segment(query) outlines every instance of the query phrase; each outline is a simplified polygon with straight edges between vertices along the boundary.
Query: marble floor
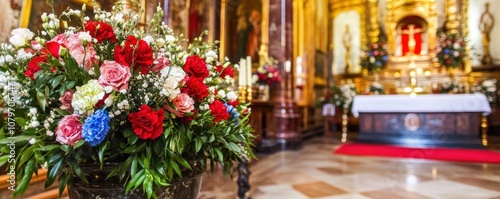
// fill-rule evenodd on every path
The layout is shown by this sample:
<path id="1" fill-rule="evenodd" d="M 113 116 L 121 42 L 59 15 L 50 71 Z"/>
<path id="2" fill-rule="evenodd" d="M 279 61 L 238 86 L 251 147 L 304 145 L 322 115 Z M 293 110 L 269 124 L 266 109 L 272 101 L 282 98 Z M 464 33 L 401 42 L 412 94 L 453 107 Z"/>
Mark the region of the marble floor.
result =
<path id="1" fill-rule="evenodd" d="M 433 199 L 500 199 L 500 164 L 485 164 L 463 163 L 424 160 L 341 155 L 333 154 L 333 150 L 341 144 L 337 138 L 327 137 L 315 137 L 305 141 L 302 149 L 294 151 L 283 151 L 268 155 L 260 155 L 258 160 L 252 162 L 250 168 L 252 173 L 250 179 L 251 187 L 250 196 L 254 199 L 306 199 L 310 198 L 333 199 Z M 211 175 L 205 174 L 199 199 L 237 199 L 237 187 L 236 183 L 237 175 L 232 179 L 228 177 L 223 177 L 218 171 Z M 492 145 L 498 151 L 499 147 L 497 140 Z"/>

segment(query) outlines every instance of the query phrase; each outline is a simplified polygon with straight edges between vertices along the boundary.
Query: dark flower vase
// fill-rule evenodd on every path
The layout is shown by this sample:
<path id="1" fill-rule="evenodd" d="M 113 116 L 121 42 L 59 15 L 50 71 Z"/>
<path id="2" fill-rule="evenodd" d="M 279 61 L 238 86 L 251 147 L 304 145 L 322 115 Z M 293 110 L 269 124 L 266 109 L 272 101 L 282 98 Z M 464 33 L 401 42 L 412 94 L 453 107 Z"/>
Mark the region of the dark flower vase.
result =
<path id="1" fill-rule="evenodd" d="M 105 180 L 106 177 L 113 168 L 111 165 L 103 166 L 103 170 L 99 170 L 99 166 L 90 166 L 82 167 L 82 170 L 85 174 L 89 182 L 88 184 L 82 181 L 77 177 L 75 177 L 69 189 L 69 199 L 87 199 L 91 198 L 110 199 L 138 199 L 147 198 L 147 196 L 140 187 L 138 189 L 127 192 L 123 184 L 119 182 L 118 178 L 112 178 Z M 159 199 L 196 199 L 200 189 L 202 173 L 197 173 L 199 174 L 188 175 L 181 179 L 174 179 L 170 184 L 170 186 L 157 188 L 155 191 Z"/>

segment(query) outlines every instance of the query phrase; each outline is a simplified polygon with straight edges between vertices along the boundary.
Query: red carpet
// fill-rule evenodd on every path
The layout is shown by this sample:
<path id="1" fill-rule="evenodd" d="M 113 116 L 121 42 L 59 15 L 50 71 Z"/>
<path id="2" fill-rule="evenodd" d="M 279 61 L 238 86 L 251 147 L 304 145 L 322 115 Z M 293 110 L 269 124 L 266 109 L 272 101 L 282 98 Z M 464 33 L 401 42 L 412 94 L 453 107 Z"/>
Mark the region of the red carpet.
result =
<path id="1" fill-rule="evenodd" d="M 400 158 L 407 158 L 428 159 L 448 161 L 483 163 L 500 163 L 500 153 L 486 149 L 472 149 L 450 148 L 410 148 L 386 145 L 365 144 L 357 143 L 349 143 L 341 145 L 334 153 L 337 154 L 357 155 L 376 156 L 382 156 Z"/>

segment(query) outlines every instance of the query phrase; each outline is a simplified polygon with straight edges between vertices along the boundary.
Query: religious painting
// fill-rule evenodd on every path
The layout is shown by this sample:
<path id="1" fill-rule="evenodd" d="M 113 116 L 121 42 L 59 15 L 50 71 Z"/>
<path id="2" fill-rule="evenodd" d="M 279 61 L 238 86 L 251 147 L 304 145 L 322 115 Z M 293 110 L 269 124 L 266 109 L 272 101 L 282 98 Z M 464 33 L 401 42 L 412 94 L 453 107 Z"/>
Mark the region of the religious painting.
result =
<path id="1" fill-rule="evenodd" d="M 354 11 L 348 11 L 338 14 L 335 18 L 333 23 L 334 57 L 333 68 L 332 72 L 334 75 L 345 74 L 354 74 L 362 72 L 360 66 L 359 68 L 359 63 L 361 47 L 361 29 L 360 31 L 361 23 L 361 18 L 358 12 Z"/>
<path id="2" fill-rule="evenodd" d="M 228 48 L 226 54 L 232 63 L 237 63 L 242 58 L 249 56 L 251 57 L 253 63 L 259 62 L 259 55 L 258 53 L 261 41 L 262 5 L 262 0 L 234 0 L 232 1 L 228 1 L 226 16 L 227 22 L 226 24 L 228 28 L 227 35 L 227 42 Z"/>

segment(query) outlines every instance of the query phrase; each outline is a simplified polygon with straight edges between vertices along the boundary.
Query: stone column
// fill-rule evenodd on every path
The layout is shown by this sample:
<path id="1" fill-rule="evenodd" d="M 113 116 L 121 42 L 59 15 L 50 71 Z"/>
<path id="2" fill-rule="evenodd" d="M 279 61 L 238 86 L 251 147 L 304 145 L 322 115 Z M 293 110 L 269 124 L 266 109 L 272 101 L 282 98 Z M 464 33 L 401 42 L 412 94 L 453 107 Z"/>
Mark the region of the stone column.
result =
<path id="1" fill-rule="evenodd" d="M 279 60 L 279 66 L 283 79 L 278 88 L 280 94 L 272 100 L 275 104 L 273 111 L 275 122 L 275 126 L 273 129 L 275 138 L 280 144 L 282 149 L 297 149 L 301 147 L 302 139 L 300 134 L 298 131 L 299 115 L 297 112 L 297 104 L 293 101 L 292 94 L 292 87 L 293 73 L 285 73 L 285 61 L 293 61 L 292 54 L 292 22 L 293 10 L 292 8 L 293 0 L 269 0 L 269 56 Z"/>

